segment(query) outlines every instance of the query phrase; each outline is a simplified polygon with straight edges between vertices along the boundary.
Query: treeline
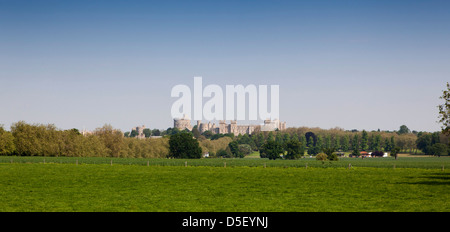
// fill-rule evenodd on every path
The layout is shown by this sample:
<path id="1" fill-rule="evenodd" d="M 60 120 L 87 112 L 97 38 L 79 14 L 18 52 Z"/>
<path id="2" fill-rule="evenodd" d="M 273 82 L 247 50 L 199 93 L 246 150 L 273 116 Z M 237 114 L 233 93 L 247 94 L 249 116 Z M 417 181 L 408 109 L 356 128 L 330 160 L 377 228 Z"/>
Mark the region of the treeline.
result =
<path id="1" fill-rule="evenodd" d="M 31 124 L 21 121 L 11 125 L 11 131 L 7 131 L 0 125 L 0 155 L 35 156 L 52 156 L 57 157 L 61 156 L 74 157 L 100 157 L 153 158 L 164 158 L 168 156 L 169 152 L 169 137 L 138 139 L 130 137 L 125 137 L 123 133 L 119 130 L 115 129 L 110 125 L 105 125 L 94 130 L 92 134 L 86 135 L 82 135 L 77 129 L 63 130 L 58 129 L 55 125 L 51 124 L 46 125 L 42 124 Z M 232 139 L 228 136 L 214 141 L 207 140 L 199 142 L 204 153 L 209 152 L 215 153 L 220 149 L 224 149 Z"/>
<path id="2" fill-rule="evenodd" d="M 392 132 L 380 131 L 346 131 L 340 128 L 328 129 L 302 127 L 298 128 L 288 128 L 283 131 L 255 132 L 250 135 L 214 134 L 208 131 L 202 134 L 195 130 L 189 132 L 199 143 L 203 154 L 209 153 L 209 157 L 243 157 L 256 151 L 260 152 L 261 157 L 268 157 L 269 151 L 281 149 L 288 158 L 296 158 L 305 154 L 314 155 L 328 152 L 332 149 L 336 153 L 350 152 L 358 156 L 360 151 L 385 152 L 390 152 L 395 148 L 406 152 L 431 155 L 446 155 L 450 152 L 449 145 L 449 137 L 439 132 L 411 132 L 406 126 L 402 126 L 399 131 Z M 160 158 L 169 157 L 169 136 L 182 132 L 172 127 L 159 132 L 165 136 L 159 138 L 153 138 L 139 139 L 125 136 L 123 132 L 108 125 L 95 129 L 92 134 L 82 135 L 77 129 L 61 130 L 52 124 L 45 125 L 41 124 L 30 124 L 20 121 L 12 125 L 9 132 L 0 126 L 0 155 L 37 156 L 99 157 L 113 157 Z"/>
<path id="3" fill-rule="evenodd" d="M 302 127 L 300 128 L 287 128 L 285 131 L 255 132 L 249 136 L 248 134 L 236 136 L 228 148 L 223 151 L 219 151 L 218 156 L 231 157 L 242 157 L 254 151 L 260 151 L 264 158 L 264 146 L 269 141 L 274 141 L 276 146 L 280 146 L 287 155 L 287 146 L 290 141 L 300 142 L 300 155 L 304 150 L 305 154 L 315 155 L 332 151 L 338 153 L 350 152 L 354 156 L 359 156 L 361 151 L 374 152 L 374 154 L 381 155 L 385 152 L 399 152 L 399 151 L 417 154 L 436 155 L 446 155 L 450 152 L 449 141 L 449 137 L 439 132 L 412 132 L 403 124 L 398 131 L 355 131 L 357 130 L 347 131 L 340 128 L 328 129 Z M 206 132 L 199 136 L 195 136 L 199 139 L 214 139 L 211 133 Z"/>

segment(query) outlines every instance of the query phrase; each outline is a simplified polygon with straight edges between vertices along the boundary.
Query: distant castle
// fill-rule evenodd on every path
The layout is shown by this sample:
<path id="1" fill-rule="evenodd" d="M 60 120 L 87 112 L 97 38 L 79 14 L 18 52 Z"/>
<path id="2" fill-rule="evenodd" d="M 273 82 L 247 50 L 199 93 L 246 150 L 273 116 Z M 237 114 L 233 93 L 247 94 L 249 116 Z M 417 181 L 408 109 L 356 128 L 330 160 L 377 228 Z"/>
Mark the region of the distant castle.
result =
<path id="1" fill-rule="evenodd" d="M 232 133 L 236 136 L 240 134 L 252 134 L 255 130 L 264 131 L 285 130 L 286 128 L 286 122 L 281 122 L 277 119 L 273 120 L 264 120 L 264 125 L 237 125 L 236 120 L 231 120 L 229 124 L 226 124 L 225 120 L 221 120 L 218 125 L 210 122 L 206 123 L 202 123 L 201 120 L 197 121 L 197 128 L 201 134 L 202 133 L 208 130 L 215 134 L 221 134 Z M 174 119 L 174 128 L 181 130 L 187 129 L 191 132 L 193 128 L 191 124 L 191 120 L 185 116 L 182 118 L 178 118 Z"/>

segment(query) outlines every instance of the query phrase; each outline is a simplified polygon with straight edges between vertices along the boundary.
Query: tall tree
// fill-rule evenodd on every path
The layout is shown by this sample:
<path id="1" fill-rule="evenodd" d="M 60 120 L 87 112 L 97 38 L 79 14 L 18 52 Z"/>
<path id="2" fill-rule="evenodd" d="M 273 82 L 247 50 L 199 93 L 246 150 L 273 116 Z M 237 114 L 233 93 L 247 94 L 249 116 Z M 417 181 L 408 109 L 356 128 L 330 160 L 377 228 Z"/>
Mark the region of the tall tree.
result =
<path id="1" fill-rule="evenodd" d="M 404 134 L 410 133 L 411 132 L 409 128 L 405 125 L 401 125 L 399 131 L 397 132 L 399 135 Z"/>
<path id="2" fill-rule="evenodd" d="M 342 150 L 345 151 L 349 151 L 350 149 L 350 135 L 345 135 L 343 141 L 342 146 Z"/>
<path id="3" fill-rule="evenodd" d="M 368 133 L 364 130 L 362 131 L 361 142 L 361 150 L 366 151 L 368 148 Z"/>
<path id="4" fill-rule="evenodd" d="M 447 89 L 443 91 L 442 96 L 439 98 L 444 100 L 444 103 L 438 106 L 439 112 L 439 122 L 442 123 L 442 133 L 446 135 L 450 135 L 450 85 L 447 81 Z"/>
<path id="5" fill-rule="evenodd" d="M 184 158 L 182 159 L 191 158 L 201 158 L 202 150 L 200 146 L 199 147 L 199 142 L 194 138 L 193 137 L 191 133 L 183 132 L 181 132 L 170 136 L 169 143 L 169 156 L 175 158 Z"/>
<path id="6" fill-rule="evenodd" d="M 272 160 L 274 160 L 280 158 L 280 155 L 283 151 L 282 145 L 279 143 L 273 140 L 269 140 L 262 146 L 261 153 L 261 157 L 264 158 L 268 158 Z"/>
<path id="7" fill-rule="evenodd" d="M 360 148 L 359 142 L 359 138 L 357 134 L 355 134 L 353 139 L 352 142 L 352 155 L 357 156 L 361 155 L 360 154 L 359 152 Z"/>
<path id="8" fill-rule="evenodd" d="M 11 133 L 12 132 L 5 131 L 2 126 L 1 124 L 0 126 L 0 155 L 9 155 L 14 153 L 15 151 L 14 137 L 13 136 Z"/>
<path id="9" fill-rule="evenodd" d="M 304 151 L 302 145 L 298 140 L 292 139 L 286 143 L 286 149 L 287 153 L 286 155 L 286 159 L 297 159 L 302 158 L 300 157 L 304 155 Z"/>

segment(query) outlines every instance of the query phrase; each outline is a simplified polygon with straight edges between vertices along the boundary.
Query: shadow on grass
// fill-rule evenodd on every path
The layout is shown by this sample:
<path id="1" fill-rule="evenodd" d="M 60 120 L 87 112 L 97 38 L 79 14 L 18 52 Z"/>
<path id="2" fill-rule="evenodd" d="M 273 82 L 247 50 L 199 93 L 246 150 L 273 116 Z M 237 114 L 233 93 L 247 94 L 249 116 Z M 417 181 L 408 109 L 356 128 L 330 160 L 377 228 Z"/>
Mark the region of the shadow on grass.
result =
<path id="1" fill-rule="evenodd" d="M 446 172 L 446 173 L 441 172 L 443 173 L 436 173 L 424 175 L 424 176 L 419 178 L 421 179 L 417 181 L 414 181 L 402 182 L 402 184 L 412 184 L 431 185 L 450 185 L 450 173 Z M 419 179 L 416 177 L 407 177 L 410 179 Z"/>

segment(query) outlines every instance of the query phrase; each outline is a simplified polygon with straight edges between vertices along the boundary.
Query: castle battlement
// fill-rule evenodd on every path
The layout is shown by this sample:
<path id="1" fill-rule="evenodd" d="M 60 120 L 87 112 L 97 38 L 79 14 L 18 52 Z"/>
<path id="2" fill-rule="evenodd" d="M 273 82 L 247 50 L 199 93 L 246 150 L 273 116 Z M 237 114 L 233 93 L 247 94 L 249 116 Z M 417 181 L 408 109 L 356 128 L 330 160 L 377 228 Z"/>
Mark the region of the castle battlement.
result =
<path id="1" fill-rule="evenodd" d="M 274 120 L 266 119 L 268 120 L 264 120 L 264 125 L 238 125 L 236 120 L 231 120 L 228 125 L 225 120 L 220 120 L 218 126 L 214 123 L 209 122 L 207 123 L 202 123 L 199 119 L 196 123 L 198 129 L 200 133 L 202 133 L 208 130 L 215 134 L 223 134 L 232 133 L 236 136 L 240 134 L 250 134 L 257 130 L 264 131 L 285 130 L 286 128 L 286 122 L 280 122 L 278 119 Z M 184 117 L 180 119 L 178 118 L 174 119 L 174 128 L 178 128 L 179 130 L 183 130 L 187 129 L 191 131 L 193 128 L 191 124 L 191 119 Z"/>

